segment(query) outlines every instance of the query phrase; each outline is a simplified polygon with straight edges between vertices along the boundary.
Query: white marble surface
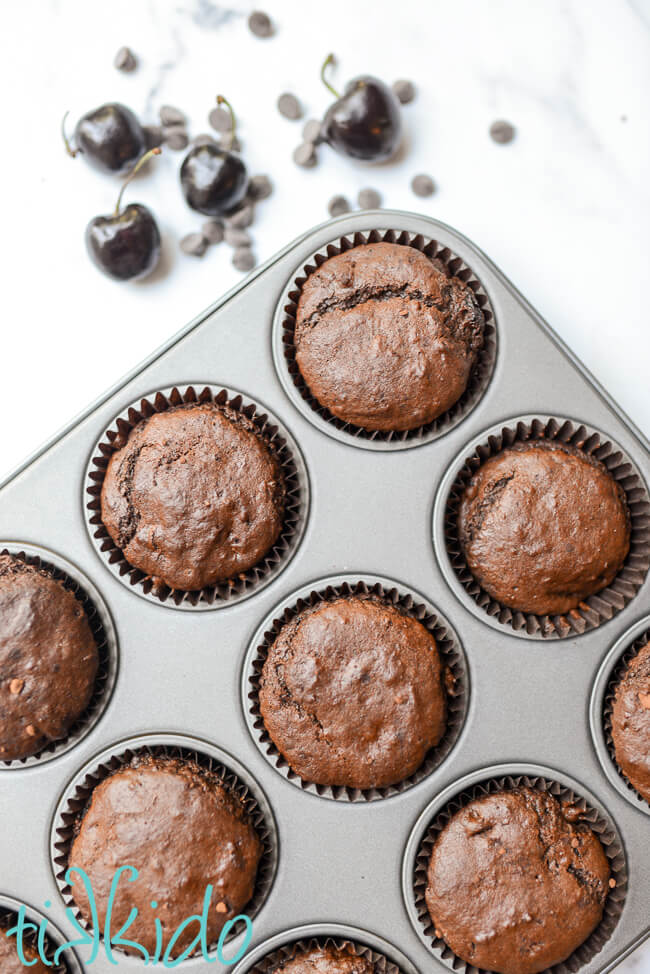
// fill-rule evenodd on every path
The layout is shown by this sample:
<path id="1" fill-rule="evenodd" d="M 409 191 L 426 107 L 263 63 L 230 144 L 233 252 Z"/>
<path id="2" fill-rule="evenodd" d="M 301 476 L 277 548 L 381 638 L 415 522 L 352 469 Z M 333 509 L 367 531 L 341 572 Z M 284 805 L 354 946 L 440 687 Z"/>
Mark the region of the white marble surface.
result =
<path id="1" fill-rule="evenodd" d="M 164 231 L 166 273 L 140 284 L 118 285 L 102 277 L 86 258 L 82 236 L 89 217 L 113 209 L 117 184 L 64 155 L 57 129 L 66 108 L 73 118 L 106 100 L 122 100 L 151 122 L 160 103 L 177 104 L 188 113 L 194 134 L 207 130 L 206 116 L 219 90 L 231 97 L 239 112 L 246 159 L 252 172 L 269 172 L 277 190 L 259 209 L 254 231 L 258 258 L 264 260 L 301 231 L 326 218 L 326 200 L 339 191 L 353 198 L 365 184 L 380 189 L 386 206 L 422 211 L 457 226 L 485 249 L 578 354 L 646 434 L 650 434 L 650 323 L 647 310 L 650 137 L 647 106 L 650 89 L 650 3 L 646 0 L 343 0 L 268 0 L 278 32 L 273 40 L 255 40 L 244 25 L 250 6 L 235 0 L 219 6 L 207 0 L 3 0 L 0 63 L 3 91 L 2 283 L 3 296 L 0 401 L 0 478 L 85 405 L 242 276 L 230 266 L 231 251 L 223 244 L 200 262 L 180 255 L 177 239 L 200 223 L 184 206 L 176 177 L 181 155 L 167 151 L 147 178 L 138 181 L 128 195 L 153 207 Z M 409 150 L 396 165 L 359 168 L 325 150 L 315 171 L 298 170 L 290 160 L 301 126 L 278 117 L 274 100 L 283 89 L 299 92 L 310 116 L 322 114 L 329 96 L 318 80 L 319 63 L 330 49 L 338 55 L 337 83 L 359 72 L 414 79 L 420 94 L 405 111 Z M 514 144 L 501 148 L 490 141 L 486 129 L 498 116 L 511 120 L 519 130 Z M 121 75 L 111 66 L 114 52 L 129 43 L 142 61 L 135 75 Z M 440 189 L 429 201 L 419 201 L 408 188 L 412 174 L 429 171 Z M 622 966 L 650 973 L 650 947 L 645 946 Z"/>

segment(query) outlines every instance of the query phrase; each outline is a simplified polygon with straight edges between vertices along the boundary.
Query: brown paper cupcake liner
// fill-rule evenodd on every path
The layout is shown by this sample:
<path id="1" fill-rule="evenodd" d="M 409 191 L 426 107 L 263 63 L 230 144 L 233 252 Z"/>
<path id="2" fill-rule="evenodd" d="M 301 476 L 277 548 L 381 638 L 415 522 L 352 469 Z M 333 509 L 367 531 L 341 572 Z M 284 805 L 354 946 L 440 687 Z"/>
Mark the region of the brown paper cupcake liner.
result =
<path id="1" fill-rule="evenodd" d="M 402 449 L 432 441 L 450 430 L 463 420 L 479 402 L 486 390 L 493 374 L 497 351 L 497 336 L 493 313 L 487 293 L 470 267 L 447 247 L 430 238 L 398 229 L 374 229 L 364 232 L 357 232 L 338 238 L 311 256 L 296 276 L 283 296 L 274 327 L 278 332 L 276 339 L 277 347 L 281 344 L 282 352 L 276 356 L 276 365 L 284 369 L 289 385 L 297 389 L 296 404 L 309 420 L 315 413 L 321 420 L 366 448 L 387 449 Z M 341 420 L 336 417 L 313 396 L 296 363 L 294 339 L 297 307 L 302 288 L 308 277 L 328 259 L 360 245 L 383 242 L 410 246 L 443 265 L 472 289 L 485 318 L 484 342 L 471 373 L 466 390 L 451 408 L 429 423 L 409 431 L 372 431 Z"/>
<path id="2" fill-rule="evenodd" d="M 47 961 L 51 974 L 82 974 L 82 969 L 74 953 L 69 949 L 61 954 L 58 964 L 54 965 L 54 956 L 57 950 L 65 941 L 61 934 L 56 930 L 48 920 L 44 941 L 43 954 Z M 0 936 L 4 936 L 4 930 L 12 927 L 18 919 L 17 901 L 0 895 Z M 38 941 L 38 932 L 28 931 L 23 938 L 24 945 L 30 948 L 39 956 Z M 44 918 L 43 915 L 25 905 L 25 914 L 26 920 L 39 926 Z"/>
<path id="3" fill-rule="evenodd" d="M 632 600 L 643 583 L 650 565 L 650 502 L 645 484 L 634 463 L 622 449 L 595 429 L 566 419 L 525 417 L 495 431 L 466 458 L 452 485 L 446 502 L 444 530 L 446 546 L 453 569 L 463 588 L 486 614 L 517 634 L 533 638 L 562 638 L 576 636 L 593 630 L 611 619 Z M 467 565 L 458 536 L 458 511 L 466 485 L 479 467 L 491 457 L 516 443 L 542 440 L 559 442 L 578 449 L 601 462 L 624 491 L 631 519 L 630 549 L 622 569 L 610 585 L 581 602 L 576 608 L 563 615 L 538 615 L 512 609 L 498 602 L 482 588 Z"/>
<path id="4" fill-rule="evenodd" d="M 247 968 L 247 974 L 271 974 L 281 966 L 294 958 L 298 953 L 319 949 L 332 948 L 346 951 L 358 957 L 363 957 L 369 960 L 373 965 L 375 974 L 401 974 L 399 966 L 392 961 L 385 955 L 360 942 L 332 935 L 316 935 L 308 938 L 291 941 L 270 952 Z"/>
<path id="5" fill-rule="evenodd" d="M 210 753 L 187 746 L 178 738 L 179 743 L 149 744 L 136 743 L 132 748 L 125 741 L 104 754 L 100 762 L 76 781 L 58 810 L 53 827 L 51 852 L 54 877 L 66 907 L 70 908 L 81 926 L 90 930 L 89 925 L 82 916 L 72 896 L 71 888 L 65 879 L 72 843 L 90 802 L 93 790 L 103 781 L 139 756 L 169 757 L 190 761 L 216 776 L 225 787 L 242 802 L 249 819 L 262 843 L 263 850 L 258 869 L 253 897 L 243 911 L 251 920 L 258 914 L 271 888 L 276 871 L 278 848 L 277 835 L 270 811 L 265 812 L 248 784 L 237 774 Z M 237 937 L 245 928 L 242 922 L 235 925 L 223 942 L 228 943 Z M 217 947 L 216 943 L 208 945 L 210 950 Z"/>
<path id="6" fill-rule="evenodd" d="M 106 609 L 104 622 L 92 597 L 85 589 L 82 581 L 72 577 L 65 569 L 50 559 L 55 557 L 48 552 L 48 559 L 42 558 L 31 546 L 0 546 L 0 555 L 10 555 L 39 570 L 43 570 L 60 582 L 82 604 L 98 649 L 98 668 L 91 698 L 83 713 L 73 722 L 65 736 L 48 744 L 37 754 L 24 758 L 7 761 L 0 760 L 0 771 L 28 767 L 50 760 L 67 751 L 75 745 L 93 729 L 107 706 L 115 684 L 118 662 L 117 638 Z"/>
<path id="7" fill-rule="evenodd" d="M 469 698 L 469 675 L 466 661 L 459 639 L 450 625 L 433 607 L 424 604 L 406 590 L 368 577 L 366 581 L 355 581 L 330 579 L 322 589 L 315 588 L 274 617 L 260 642 L 257 638 L 247 659 L 244 686 L 244 703 L 250 730 L 260 750 L 272 766 L 288 780 L 302 789 L 322 797 L 349 802 L 368 802 L 400 794 L 423 780 L 442 764 L 456 743 L 465 721 Z M 391 786 L 366 789 L 316 784 L 299 777 L 280 753 L 267 732 L 259 707 L 259 693 L 263 667 L 272 644 L 282 628 L 297 615 L 316 604 L 348 596 L 382 601 L 424 625 L 434 636 L 442 663 L 447 705 L 447 725 L 441 741 L 426 754 L 423 763 L 412 775 Z"/>
<path id="8" fill-rule="evenodd" d="M 617 686 L 627 667 L 641 649 L 650 642 L 650 626 L 628 646 L 613 669 L 606 688 L 604 697 L 602 718 L 604 735 L 606 747 L 614 767 L 620 778 L 632 796 L 636 798 L 645 811 L 650 812 L 650 804 L 636 789 L 618 765 L 612 735 L 612 714 L 616 690 Z"/>
<path id="9" fill-rule="evenodd" d="M 589 937 L 564 961 L 547 969 L 541 974 L 574 974 L 596 956 L 613 933 L 624 906 L 627 887 L 627 870 L 622 841 L 613 822 L 593 807 L 579 793 L 547 777 L 512 774 L 497 778 L 490 778 L 459 793 L 438 812 L 425 833 L 416 856 L 413 877 L 413 896 L 420 928 L 432 953 L 449 968 L 463 974 L 473 974 L 477 969 L 457 956 L 441 937 L 437 935 L 426 905 L 427 870 L 433 847 L 439 834 L 455 813 L 475 799 L 500 791 L 525 786 L 550 793 L 562 802 L 566 802 L 582 810 L 581 821 L 587 824 L 599 838 L 608 860 L 612 877 L 616 883 L 607 896 L 601 921 Z"/>
<path id="10" fill-rule="evenodd" d="M 199 392 L 199 384 L 180 388 L 175 386 L 158 391 L 129 406 L 114 422 L 96 445 L 87 471 L 86 482 L 86 523 L 93 543 L 103 560 L 122 583 L 156 602 L 186 609 L 220 608 L 242 600 L 260 589 L 278 575 L 291 559 L 301 541 L 308 509 L 308 480 L 301 455 L 292 437 L 276 418 L 239 393 L 216 386 L 205 385 Z M 110 456 L 125 444 L 132 429 L 155 413 L 186 404 L 209 403 L 229 408 L 252 422 L 260 436 L 272 450 L 281 466 L 285 481 L 286 493 L 282 531 L 276 543 L 256 565 L 234 577 L 196 591 L 173 589 L 132 566 L 110 536 L 101 519 L 101 491 Z"/>

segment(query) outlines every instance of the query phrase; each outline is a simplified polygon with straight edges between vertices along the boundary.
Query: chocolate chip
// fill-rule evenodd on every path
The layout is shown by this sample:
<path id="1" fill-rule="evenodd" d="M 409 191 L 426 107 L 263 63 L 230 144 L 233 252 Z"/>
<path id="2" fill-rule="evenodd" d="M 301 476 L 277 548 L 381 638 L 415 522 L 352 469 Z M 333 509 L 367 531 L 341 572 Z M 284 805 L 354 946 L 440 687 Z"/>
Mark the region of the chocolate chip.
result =
<path id="1" fill-rule="evenodd" d="M 230 216 L 226 217 L 225 222 L 227 226 L 239 229 L 245 229 L 251 226 L 253 222 L 254 214 L 253 208 L 250 204 L 243 206 Z"/>
<path id="2" fill-rule="evenodd" d="M 304 141 L 315 145 L 320 141 L 322 124 L 320 120 L 312 119 L 307 121 L 303 128 L 302 133 L 303 139 Z"/>
<path id="3" fill-rule="evenodd" d="M 189 139 L 186 130 L 178 125 L 164 130 L 164 142 L 169 148 L 175 151 L 179 151 L 185 149 L 189 143 Z"/>
<path id="4" fill-rule="evenodd" d="M 113 63 L 116 69 L 127 73 L 134 71 L 137 66 L 137 61 L 135 56 L 129 47 L 123 46 L 118 51 L 115 56 Z"/>
<path id="5" fill-rule="evenodd" d="M 434 194 L 436 188 L 433 179 L 426 174 L 419 174 L 414 176 L 411 182 L 412 191 L 419 197 L 428 197 Z"/>
<path id="6" fill-rule="evenodd" d="M 146 146 L 147 150 L 160 146 L 163 141 L 163 134 L 162 127 L 157 125 L 145 125 L 143 129 L 145 136 Z"/>
<path id="7" fill-rule="evenodd" d="M 263 174 L 259 174 L 252 177 L 249 182 L 248 195 L 252 200 L 259 201 L 266 199 L 273 193 L 273 187 L 271 181 L 267 175 Z"/>
<path id="8" fill-rule="evenodd" d="M 206 251 L 208 242 L 202 233 L 189 233 L 180 240 L 180 248 L 186 255 L 198 257 L 202 257 Z"/>
<path id="9" fill-rule="evenodd" d="M 211 110 L 208 116 L 208 121 L 212 128 L 221 133 L 230 132 L 232 125 L 232 120 L 229 111 L 221 106 L 217 106 Z"/>
<path id="10" fill-rule="evenodd" d="M 195 137 L 192 141 L 192 146 L 213 145 L 217 145 L 217 141 L 210 135 L 205 133 L 201 133 Z"/>
<path id="11" fill-rule="evenodd" d="M 498 144 L 507 144 L 513 141 L 516 131 L 512 124 L 504 120 L 497 120 L 491 124 L 489 131 L 490 137 Z"/>
<path id="12" fill-rule="evenodd" d="M 296 96 L 290 93 L 282 93 L 277 100 L 277 108 L 281 115 L 290 120 L 297 120 L 303 117 L 303 111 L 300 103 Z"/>
<path id="13" fill-rule="evenodd" d="M 414 100 L 416 93 L 416 89 L 412 82 L 405 80 L 397 80 L 392 86 L 392 90 L 401 104 L 408 104 Z"/>
<path id="14" fill-rule="evenodd" d="M 163 105 L 159 111 L 160 120 L 163 126 L 181 125 L 185 125 L 186 120 L 184 114 L 178 109 L 169 105 Z"/>
<path id="15" fill-rule="evenodd" d="M 243 229 L 239 229 L 228 225 L 225 229 L 224 236 L 225 242 L 236 248 L 249 247 L 252 242 L 250 235 Z"/>
<path id="16" fill-rule="evenodd" d="M 262 38 L 266 38 L 273 35 L 273 26 L 269 17 L 266 13 L 259 11 L 255 11 L 248 17 L 248 26 L 251 32 L 256 36 Z"/>
<path id="17" fill-rule="evenodd" d="M 350 211 L 350 206 L 346 198 L 341 195 L 336 195 L 329 200 L 328 207 L 328 213 L 333 217 L 341 215 Z"/>
<path id="18" fill-rule="evenodd" d="M 238 270 L 246 272 L 252 270 L 255 266 L 256 261 L 252 250 L 248 247 L 238 247 L 233 254 L 232 262 L 233 266 Z"/>
<path id="19" fill-rule="evenodd" d="M 377 191 L 371 188 L 367 188 L 360 191 L 357 198 L 358 206 L 362 209 L 378 209 L 381 205 L 381 196 Z"/>
<path id="20" fill-rule="evenodd" d="M 205 222 L 202 226 L 202 237 L 211 244 L 217 244 L 223 241 L 224 237 L 224 229 L 223 225 L 220 221 L 212 219 Z"/>
<path id="21" fill-rule="evenodd" d="M 297 147 L 294 151 L 293 155 L 293 159 L 296 164 L 305 168 L 311 168 L 316 165 L 317 159 L 313 143 L 305 142 Z"/>

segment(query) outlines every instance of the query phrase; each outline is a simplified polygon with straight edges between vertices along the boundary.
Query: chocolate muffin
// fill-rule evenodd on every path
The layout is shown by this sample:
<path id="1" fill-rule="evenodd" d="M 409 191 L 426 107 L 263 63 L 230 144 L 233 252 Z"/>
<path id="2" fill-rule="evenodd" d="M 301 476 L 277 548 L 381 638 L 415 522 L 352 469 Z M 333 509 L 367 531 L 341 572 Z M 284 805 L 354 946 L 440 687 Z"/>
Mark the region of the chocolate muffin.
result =
<path id="1" fill-rule="evenodd" d="M 650 641 L 629 662 L 616 687 L 611 718 L 611 730 L 617 764 L 624 775 L 646 801 L 650 802 Z"/>
<path id="2" fill-rule="evenodd" d="M 630 545 L 630 517 L 624 492 L 600 461 L 577 449 L 555 441 L 531 441 L 510 446 L 480 465 L 465 489 L 458 512 L 458 536 L 468 567 L 483 589 L 498 602 L 513 609 L 542 615 L 566 613 L 611 583 L 624 564 Z"/>
<path id="3" fill-rule="evenodd" d="M 258 865 L 262 855 L 262 844 L 240 800 L 227 789 L 215 775 L 191 761 L 176 758 L 140 756 L 95 786 L 78 826 L 67 865 L 85 870 L 93 886 L 99 922 L 103 930 L 111 884 L 117 868 L 128 864 L 139 871 L 134 882 L 122 881 L 113 905 L 112 928 L 119 931 L 134 907 L 139 914 L 130 926 L 128 936 L 153 954 L 156 948 L 155 916 L 161 921 L 165 949 L 180 923 L 191 915 L 202 914 L 206 885 L 214 885 L 207 926 L 208 946 L 216 941 L 225 923 L 243 911 L 253 896 Z M 73 898 L 85 921 L 90 922 L 89 903 L 82 884 L 72 886 Z M 172 955 L 177 956 L 196 938 L 198 924 L 190 925 L 178 939 Z"/>
<path id="4" fill-rule="evenodd" d="M 456 812 L 435 841 L 429 863 L 426 902 L 437 936 L 442 938 L 458 957 L 477 968 L 502 974 L 535 974 L 567 959 L 589 936 L 601 920 L 611 881 L 608 861 L 600 841 L 573 806 L 562 805 L 554 796 L 525 786 L 480 797 Z"/>
<path id="5" fill-rule="evenodd" d="M 282 529 L 285 489 L 280 463 L 251 420 L 227 407 L 208 403 L 177 406 L 143 420 L 131 431 L 125 444 L 111 455 L 101 491 L 101 516 L 107 531 L 132 566 L 173 589 L 192 591 L 230 579 L 255 566 L 275 544 Z"/>
<path id="6" fill-rule="evenodd" d="M 23 954 L 28 964 L 27 968 L 21 961 L 18 954 L 15 936 L 7 937 L 5 931 L 13 925 L 13 921 L 7 925 L 3 920 L 0 924 L 0 971 L 4 974 L 24 974 L 27 970 L 34 974 L 51 974 L 51 968 L 43 964 L 37 950 L 23 940 Z"/>
<path id="7" fill-rule="evenodd" d="M 344 597 L 309 608 L 284 625 L 270 649 L 263 667 L 258 704 L 269 736 L 292 769 L 304 780 L 319 784 L 364 789 L 385 787 L 405 779 L 419 768 L 428 750 L 439 742 L 445 730 L 446 711 L 441 662 L 433 635 L 420 622 L 378 600 Z"/>
<path id="8" fill-rule="evenodd" d="M 339 948 L 332 946 L 326 946 L 296 951 L 294 955 L 274 968 L 274 974 L 316 974 L 374 974 L 374 965 L 368 957 L 357 955 L 351 947 L 347 946 Z"/>
<path id="9" fill-rule="evenodd" d="M 26 758 L 39 752 L 50 743 L 65 737 L 72 724 L 81 716 L 91 700 L 99 662 L 98 650 L 83 606 L 68 589 L 45 569 L 35 567 L 10 554 L 1 554 L 0 559 L 0 760 L 7 761 Z"/>
<path id="10" fill-rule="evenodd" d="M 441 262 L 431 259 L 413 247 L 388 243 L 360 245 L 324 262 L 304 283 L 297 308 L 294 339 L 296 363 L 312 395 L 337 418 L 368 430 L 407 431 L 429 423 L 453 406 L 465 391 L 484 338 L 484 318 L 471 287 L 452 275 Z"/>

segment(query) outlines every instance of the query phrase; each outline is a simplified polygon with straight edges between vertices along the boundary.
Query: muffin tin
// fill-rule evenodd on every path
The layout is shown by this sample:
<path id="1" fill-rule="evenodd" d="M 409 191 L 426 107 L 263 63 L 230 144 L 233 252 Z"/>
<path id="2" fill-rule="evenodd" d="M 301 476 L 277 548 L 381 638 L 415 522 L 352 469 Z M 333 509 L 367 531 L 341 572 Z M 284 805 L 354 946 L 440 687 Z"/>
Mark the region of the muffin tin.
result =
<path id="1" fill-rule="evenodd" d="M 517 628 L 467 591 L 457 574 L 444 536 L 448 494 L 467 457 L 497 431 L 530 422 L 567 421 L 615 447 L 633 469 L 641 540 L 650 529 L 646 505 L 650 466 L 650 445 L 487 257 L 462 235 L 435 221 L 413 214 L 378 210 L 343 216 L 302 236 L 200 316 L 105 395 L 2 485 L 0 492 L 0 549 L 38 551 L 43 561 L 69 565 L 107 607 L 120 663 L 114 690 L 94 726 L 39 760 L 10 765 L 1 772 L 3 827 L 0 831 L 0 892 L 46 913 L 71 939 L 75 934 L 59 884 L 56 841 L 62 809 L 90 770 L 134 745 L 187 747 L 214 758 L 246 783 L 270 819 L 271 860 L 278 866 L 255 915 L 252 947 L 237 967 L 243 974 L 269 950 L 311 937 L 337 936 L 383 955 L 406 974 L 444 968 L 447 960 L 423 935 L 413 903 L 418 842 L 441 807 L 470 785 L 505 775 L 535 775 L 575 792 L 610 823 L 620 843 L 626 889 L 616 886 L 617 920 L 597 952 L 571 970 L 606 971 L 650 934 L 650 826 L 643 805 L 613 769 L 598 713 L 615 660 L 649 627 L 650 583 L 646 570 L 609 610 L 589 614 L 582 632 L 558 625 L 547 639 L 526 622 Z M 408 788 L 344 801 L 310 786 L 300 790 L 268 752 L 249 709 L 251 666 L 266 627 L 297 600 L 325 590 L 334 584 L 381 583 L 432 609 L 466 660 L 465 708 L 449 752 Z M 188 388 L 239 394 L 280 428 L 298 465 L 304 501 L 290 556 L 279 559 L 262 585 L 196 602 L 155 597 L 120 573 L 88 527 L 92 462 L 107 431 L 156 392 L 184 395 Z M 439 257 L 470 273 L 490 307 L 495 353 L 479 395 L 444 427 L 395 441 L 370 439 L 336 427 L 303 400 L 277 350 L 295 281 L 328 248 L 388 237 L 421 247 L 433 244 Z M 144 971 L 141 960 L 119 954 L 121 971 Z M 113 969 L 102 952 L 88 969 L 105 974 Z M 216 970 L 196 957 L 180 965 L 182 970 Z"/>

